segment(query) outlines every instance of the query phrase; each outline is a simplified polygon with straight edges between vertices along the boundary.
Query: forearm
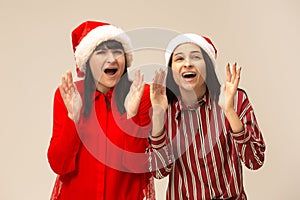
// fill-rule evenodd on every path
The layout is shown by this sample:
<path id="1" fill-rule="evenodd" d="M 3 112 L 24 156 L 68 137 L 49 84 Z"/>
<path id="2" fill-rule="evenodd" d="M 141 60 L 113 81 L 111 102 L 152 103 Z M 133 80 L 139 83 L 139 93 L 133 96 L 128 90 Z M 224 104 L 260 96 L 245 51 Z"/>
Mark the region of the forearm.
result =
<path id="1" fill-rule="evenodd" d="M 225 112 L 225 115 L 230 125 L 232 132 L 239 132 L 243 130 L 244 128 L 243 124 L 238 115 L 234 109 L 230 109 L 230 110 Z"/>
<path id="2" fill-rule="evenodd" d="M 149 137 L 150 144 L 149 155 L 150 168 L 149 169 L 152 174 L 155 178 L 160 179 L 166 177 L 170 172 L 172 168 L 174 157 L 169 144 L 167 142 L 167 138 L 165 129 L 162 130 L 164 130 L 159 137 Z"/>
<path id="3" fill-rule="evenodd" d="M 252 169 L 258 169 L 263 165 L 264 161 L 265 144 L 262 135 L 255 117 L 254 112 L 248 100 L 245 99 L 243 106 L 238 107 L 238 113 L 241 113 L 239 117 L 242 124 L 242 128 L 240 130 L 230 127 L 230 132 L 235 144 L 237 145 L 237 149 L 239 152 L 239 156 L 244 163 L 247 168 Z M 230 116 L 228 120 L 232 118 L 230 118 Z"/>
<path id="4" fill-rule="evenodd" d="M 165 121 L 165 111 L 162 107 L 158 105 L 154 105 L 153 107 L 152 120 L 152 136 L 154 137 L 158 137 L 163 133 Z"/>
<path id="5" fill-rule="evenodd" d="M 47 154 L 49 163 L 54 172 L 58 174 L 63 175 L 73 171 L 76 169 L 75 163 L 77 155 L 80 145 L 80 140 L 77 134 L 76 129 L 72 123 L 71 119 L 67 119 L 65 124 L 64 127 L 60 128 L 56 127 L 53 128 L 53 135 L 51 139 Z"/>
<path id="6" fill-rule="evenodd" d="M 47 154 L 49 163 L 54 172 L 61 175 L 68 173 L 75 170 L 75 162 L 78 150 L 81 142 L 80 141 L 74 122 L 68 117 L 68 113 L 60 94 L 58 89 L 55 94 L 54 102 L 53 119 L 53 126 L 52 135 L 50 143 Z"/>

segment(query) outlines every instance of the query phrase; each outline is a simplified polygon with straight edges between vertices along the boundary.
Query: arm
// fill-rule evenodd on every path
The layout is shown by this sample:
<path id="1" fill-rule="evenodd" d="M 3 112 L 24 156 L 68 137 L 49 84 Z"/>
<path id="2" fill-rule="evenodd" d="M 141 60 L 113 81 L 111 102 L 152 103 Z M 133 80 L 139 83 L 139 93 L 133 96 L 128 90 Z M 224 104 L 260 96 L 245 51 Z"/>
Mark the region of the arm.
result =
<path id="1" fill-rule="evenodd" d="M 53 120 L 53 126 L 52 135 L 50 143 L 48 150 L 48 160 L 53 171 L 58 174 L 63 175 L 71 172 L 76 169 L 76 157 L 81 143 L 77 133 L 74 121 L 72 120 L 72 116 L 75 116 L 73 112 L 68 111 L 73 106 L 66 105 L 68 101 L 73 103 L 72 99 L 67 99 L 68 92 L 72 98 L 72 91 L 68 89 L 67 85 L 68 85 L 65 77 L 62 78 L 62 83 L 55 93 L 54 99 Z M 67 73 L 67 79 L 69 79 L 69 85 L 74 88 L 75 86 L 72 79 L 70 81 L 71 76 Z M 81 107 L 77 109 L 78 111 Z"/>
<path id="2" fill-rule="evenodd" d="M 245 93 L 237 90 L 240 78 L 241 68 L 236 69 L 236 62 L 232 67 L 231 72 L 229 64 L 226 67 L 226 72 L 227 78 L 226 82 L 221 91 L 219 103 L 222 108 L 229 123 L 230 129 L 230 133 L 236 145 L 241 159 L 249 169 L 257 169 L 262 166 L 264 161 L 264 157 L 265 145 L 254 114 L 253 110 Z M 236 110 L 234 107 L 234 101 L 236 101 Z"/>
<path id="3" fill-rule="evenodd" d="M 163 178 L 169 174 L 172 168 L 174 157 L 171 151 L 169 144 L 167 140 L 167 132 L 164 124 L 165 120 L 165 114 L 167 109 L 168 103 L 166 95 L 166 89 L 164 85 L 165 73 L 164 71 L 160 71 L 159 73 L 155 73 L 153 84 L 150 87 L 150 96 L 152 107 L 152 129 L 151 133 L 149 137 L 150 147 L 149 152 L 150 170 L 153 176 L 159 179 Z"/>
<path id="4" fill-rule="evenodd" d="M 240 159 L 244 162 L 245 166 L 250 169 L 259 169 L 263 165 L 264 161 L 265 144 L 255 116 L 254 111 L 245 92 L 241 90 L 239 90 L 236 96 L 237 106 L 237 113 L 239 113 L 239 118 L 243 125 L 242 131 L 233 131 L 231 128 L 230 132 L 238 150 Z"/>

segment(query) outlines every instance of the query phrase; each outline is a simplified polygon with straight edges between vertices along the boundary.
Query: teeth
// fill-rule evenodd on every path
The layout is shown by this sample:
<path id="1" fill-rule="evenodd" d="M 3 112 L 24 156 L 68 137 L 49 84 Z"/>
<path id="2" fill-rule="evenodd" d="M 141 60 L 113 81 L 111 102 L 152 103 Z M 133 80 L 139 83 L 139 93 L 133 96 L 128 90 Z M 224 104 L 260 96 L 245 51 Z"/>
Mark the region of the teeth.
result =
<path id="1" fill-rule="evenodd" d="M 188 72 L 186 73 L 184 73 L 183 76 L 188 75 L 194 75 L 196 73 Z"/>

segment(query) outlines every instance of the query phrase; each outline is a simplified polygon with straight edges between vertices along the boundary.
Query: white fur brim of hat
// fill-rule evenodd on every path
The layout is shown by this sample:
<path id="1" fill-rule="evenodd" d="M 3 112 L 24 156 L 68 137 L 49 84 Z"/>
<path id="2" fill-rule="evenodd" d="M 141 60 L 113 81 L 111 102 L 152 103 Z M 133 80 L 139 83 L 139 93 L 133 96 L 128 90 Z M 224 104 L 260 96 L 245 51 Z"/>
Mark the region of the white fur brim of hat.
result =
<path id="1" fill-rule="evenodd" d="M 213 46 L 206 41 L 203 37 L 196 34 L 191 33 L 187 33 L 185 34 L 181 34 L 172 39 L 169 43 L 166 49 L 165 54 L 165 58 L 166 66 L 168 66 L 171 56 L 174 50 L 180 45 L 186 43 L 193 43 L 199 46 L 200 47 L 207 53 L 211 60 L 215 68 L 216 59 L 216 55 Z"/>
<path id="2" fill-rule="evenodd" d="M 108 40 L 115 40 L 121 43 L 123 47 L 125 52 L 126 60 L 127 67 L 130 67 L 132 63 L 132 45 L 130 40 L 126 33 L 121 29 L 112 25 L 104 25 L 95 28 L 92 30 L 84 37 L 76 48 L 75 53 L 75 57 L 76 63 L 80 71 L 82 71 L 84 74 L 86 70 L 86 64 L 88 60 L 97 46 L 101 43 Z"/>

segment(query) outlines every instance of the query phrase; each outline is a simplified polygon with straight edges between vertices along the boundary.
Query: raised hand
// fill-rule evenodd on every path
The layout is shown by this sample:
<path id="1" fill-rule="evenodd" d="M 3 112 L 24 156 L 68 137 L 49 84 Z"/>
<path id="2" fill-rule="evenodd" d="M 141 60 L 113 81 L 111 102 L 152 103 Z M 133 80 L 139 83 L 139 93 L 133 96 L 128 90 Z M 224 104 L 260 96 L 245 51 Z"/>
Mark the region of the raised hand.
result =
<path id="1" fill-rule="evenodd" d="M 126 110 L 127 114 L 127 118 L 130 118 L 136 115 L 137 113 L 144 90 L 145 83 L 144 82 L 144 75 L 140 73 L 140 70 L 136 70 L 133 82 L 130 88 L 130 90 L 125 99 L 124 106 Z"/>
<path id="2" fill-rule="evenodd" d="M 226 83 L 222 86 L 219 99 L 219 104 L 224 111 L 225 113 L 230 112 L 234 110 L 234 97 L 237 91 L 238 85 L 239 85 L 241 69 L 240 66 L 237 70 L 237 65 L 236 63 L 232 65 L 232 69 L 230 71 L 230 64 L 228 63 L 226 67 Z"/>
<path id="3" fill-rule="evenodd" d="M 65 76 L 62 77 L 62 81 L 59 87 L 60 92 L 65 105 L 68 111 L 68 117 L 77 123 L 79 120 L 80 116 L 80 112 L 82 105 L 82 100 L 78 91 L 75 84 L 74 85 L 72 74 L 70 71 L 68 71 Z"/>
<path id="4" fill-rule="evenodd" d="M 156 137 L 162 134 L 164 129 L 165 119 L 165 110 L 166 112 L 168 106 L 168 102 L 166 94 L 166 88 L 164 82 L 166 76 L 165 71 L 164 71 L 160 69 L 158 73 L 156 70 L 154 77 L 153 82 L 150 87 L 150 97 L 153 111 L 152 114 L 152 136 Z"/>
<path id="5" fill-rule="evenodd" d="M 166 88 L 164 82 L 166 76 L 166 72 L 164 70 L 160 69 L 158 73 L 156 70 L 154 77 L 153 82 L 150 87 L 150 97 L 152 106 L 154 110 L 154 112 L 158 105 L 164 111 L 166 110 L 168 106 L 168 102 L 166 94 Z"/>

